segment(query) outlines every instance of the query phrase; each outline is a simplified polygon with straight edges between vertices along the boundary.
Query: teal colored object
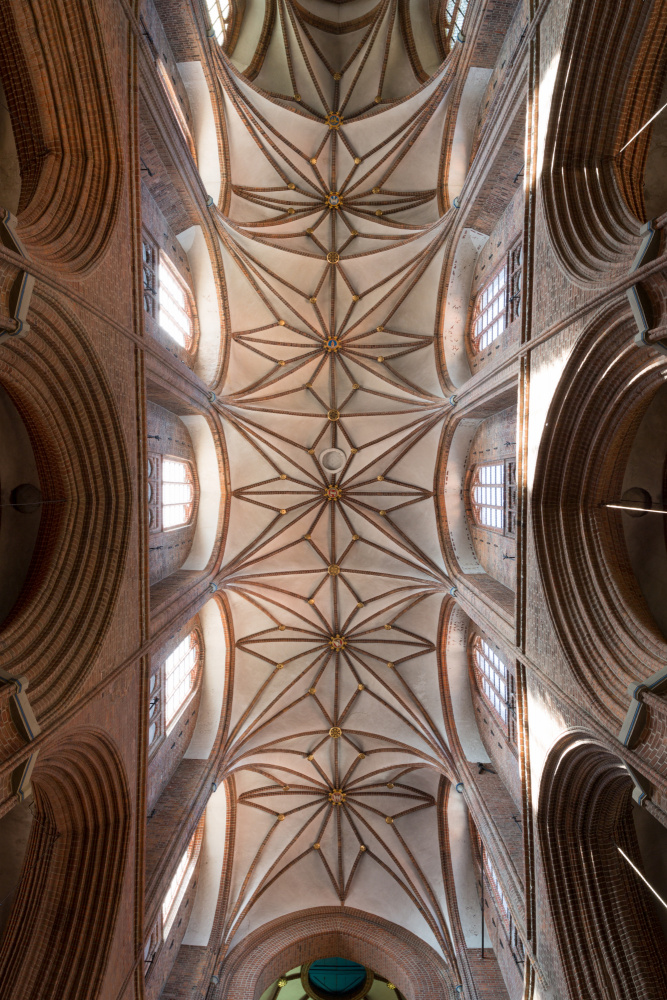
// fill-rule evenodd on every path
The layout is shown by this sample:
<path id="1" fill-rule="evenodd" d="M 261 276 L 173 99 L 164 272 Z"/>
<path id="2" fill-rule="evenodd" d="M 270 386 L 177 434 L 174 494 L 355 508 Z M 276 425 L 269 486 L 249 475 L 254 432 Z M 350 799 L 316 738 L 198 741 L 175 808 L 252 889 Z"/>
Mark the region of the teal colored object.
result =
<path id="1" fill-rule="evenodd" d="M 335 957 L 320 960 L 313 962 L 309 970 L 308 976 L 312 987 L 320 995 L 341 1000 L 355 993 L 364 984 L 366 977 L 366 968 L 360 964 L 341 958 Z"/>

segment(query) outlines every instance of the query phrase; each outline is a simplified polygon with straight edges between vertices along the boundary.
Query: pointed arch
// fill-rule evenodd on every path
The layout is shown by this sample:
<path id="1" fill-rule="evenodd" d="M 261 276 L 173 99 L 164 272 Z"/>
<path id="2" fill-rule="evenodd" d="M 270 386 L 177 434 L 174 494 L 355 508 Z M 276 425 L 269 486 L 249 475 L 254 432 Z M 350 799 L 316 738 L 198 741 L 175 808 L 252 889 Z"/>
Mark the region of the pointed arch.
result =
<path id="1" fill-rule="evenodd" d="M 118 750 L 105 734 L 94 730 L 79 730 L 52 745 L 39 759 L 32 778 L 35 800 L 35 816 L 24 862 L 22 879 L 0 950 L 0 994 L 7 1000 L 88 1000 L 97 1000 L 107 964 L 120 902 L 130 827 L 130 802 L 126 774 Z"/>

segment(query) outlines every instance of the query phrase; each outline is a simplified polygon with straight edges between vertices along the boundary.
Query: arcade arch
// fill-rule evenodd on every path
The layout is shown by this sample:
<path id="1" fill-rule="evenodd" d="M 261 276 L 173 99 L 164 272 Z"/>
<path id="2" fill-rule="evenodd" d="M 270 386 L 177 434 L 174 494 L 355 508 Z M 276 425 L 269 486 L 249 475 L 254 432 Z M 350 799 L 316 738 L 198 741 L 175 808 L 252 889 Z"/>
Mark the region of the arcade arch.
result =
<path id="1" fill-rule="evenodd" d="M 65 995 L 73 1000 L 93 1000 L 98 997 L 113 939 L 127 857 L 131 812 L 125 771 L 118 752 L 106 735 L 92 730 L 80 730 L 53 744 L 40 756 L 31 778 L 34 792 L 34 816 L 23 865 L 21 880 L 0 947 L 0 991 L 9 1000 L 19 1000 L 29 994 L 37 1000 L 52 1000 Z M 79 935 L 69 933 L 73 924 L 81 930 Z"/>
<path id="2" fill-rule="evenodd" d="M 561 960 L 562 994 L 574 1000 L 584 994 L 592 1000 L 612 1000 L 623 995 L 653 1000 L 667 994 L 667 974 L 663 960 L 667 944 L 651 894 L 629 862 L 641 870 L 644 866 L 634 821 L 632 801 L 633 781 L 622 761 L 585 733 L 570 732 L 557 743 L 547 759 L 542 778 L 538 812 L 538 827 L 545 868 L 547 889 Z"/>

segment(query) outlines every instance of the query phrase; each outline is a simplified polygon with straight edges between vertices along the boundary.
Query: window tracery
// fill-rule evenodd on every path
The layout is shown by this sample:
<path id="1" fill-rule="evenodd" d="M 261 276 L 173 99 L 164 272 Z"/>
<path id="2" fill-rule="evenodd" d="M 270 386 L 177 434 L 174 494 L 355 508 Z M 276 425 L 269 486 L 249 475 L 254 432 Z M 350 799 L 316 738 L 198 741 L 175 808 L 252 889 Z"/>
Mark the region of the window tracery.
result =
<path id="1" fill-rule="evenodd" d="M 158 320 L 160 327 L 168 333 L 176 343 L 187 350 L 191 349 L 194 339 L 194 311 L 190 293 L 184 281 L 170 261 L 166 254 L 161 253 L 159 263 L 159 315 Z"/>
<path id="2" fill-rule="evenodd" d="M 505 482 L 505 463 L 478 465 L 475 471 L 471 491 L 472 508 L 475 519 L 479 525 L 499 531 L 503 531 L 505 524 L 504 486 Z"/>
<path id="3" fill-rule="evenodd" d="M 476 636 L 474 644 L 474 662 L 477 674 L 479 687 L 487 701 L 507 728 L 509 721 L 509 710 L 511 702 L 511 694 L 508 683 L 508 673 L 506 664 L 481 636 Z"/>
<path id="4" fill-rule="evenodd" d="M 158 71 L 165 93 L 166 93 L 180 129 L 194 159 L 196 160 L 196 153 L 186 114 L 183 108 L 173 80 L 170 75 L 169 71 L 159 56 L 156 61 Z"/>
<path id="5" fill-rule="evenodd" d="M 506 302 L 507 268 L 505 265 L 491 278 L 478 295 L 473 316 L 472 339 L 474 350 L 478 352 L 483 351 L 504 332 L 506 325 Z"/>
<path id="6" fill-rule="evenodd" d="M 201 643 L 196 630 L 192 630 L 175 648 L 153 674 L 150 681 L 149 700 L 149 720 L 148 741 L 149 747 L 156 746 L 160 735 L 168 732 L 180 715 L 195 687 L 201 656 Z"/>
<path id="7" fill-rule="evenodd" d="M 462 30 L 466 12 L 468 5 L 468 0 L 448 0 L 446 7 L 446 16 L 448 24 L 448 36 L 450 44 L 457 40 L 463 41 Z"/>
<path id="8" fill-rule="evenodd" d="M 471 508 L 474 520 L 479 526 L 511 536 L 516 534 L 517 488 L 516 477 L 516 463 L 513 459 L 500 462 L 477 465 L 474 470 L 470 490 Z"/>
<path id="9" fill-rule="evenodd" d="M 191 523 L 194 515 L 196 494 L 194 474 L 190 463 L 179 459 L 167 458 L 155 453 L 149 453 L 147 465 L 147 484 L 149 515 L 149 531 L 156 532 L 183 527 Z"/>
<path id="10" fill-rule="evenodd" d="M 194 687 L 199 657 L 199 643 L 194 630 L 185 638 L 167 658 L 165 665 L 165 721 L 167 728 L 180 711 Z"/>
<path id="11" fill-rule="evenodd" d="M 158 291 L 157 282 L 157 258 L 158 254 L 156 246 L 145 232 L 142 239 L 142 260 L 143 292 L 144 311 L 152 318 L 156 318 L 157 296 Z"/>
<path id="12" fill-rule="evenodd" d="M 161 909 L 162 929 L 162 940 L 167 940 L 180 906 L 198 855 L 197 844 L 197 831 L 195 831 L 186 850 L 180 860 L 163 900 Z"/>
<path id="13" fill-rule="evenodd" d="M 508 252 L 503 264 L 487 282 L 477 296 L 473 313 L 470 337 L 473 349 L 477 353 L 482 352 L 500 337 L 511 323 L 521 316 L 522 263 L 522 245 L 520 239 Z"/>
<path id="14" fill-rule="evenodd" d="M 165 530 L 186 525 L 191 521 L 194 507 L 194 481 L 191 467 L 187 462 L 170 459 L 162 459 L 161 494 L 162 525 Z"/>
<path id="15" fill-rule="evenodd" d="M 514 958 L 519 965 L 524 961 L 525 953 L 523 943 L 513 919 L 507 898 L 498 874 L 489 856 L 488 851 L 484 850 L 484 866 L 486 875 L 501 923 Z"/>
<path id="16" fill-rule="evenodd" d="M 230 0 L 207 0 L 207 4 L 211 25 L 211 32 L 221 47 L 225 43 L 232 12 Z"/>

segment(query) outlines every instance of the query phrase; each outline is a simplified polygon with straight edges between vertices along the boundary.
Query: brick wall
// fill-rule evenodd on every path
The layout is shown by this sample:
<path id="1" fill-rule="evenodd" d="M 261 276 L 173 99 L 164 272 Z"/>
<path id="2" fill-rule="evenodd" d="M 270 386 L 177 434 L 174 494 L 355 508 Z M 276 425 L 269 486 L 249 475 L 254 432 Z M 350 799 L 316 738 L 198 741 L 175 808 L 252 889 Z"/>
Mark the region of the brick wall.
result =
<path id="1" fill-rule="evenodd" d="M 193 164 L 180 155 L 150 51 L 130 3 L 9 0 L 0 8 L 0 66 L 22 174 L 19 226 L 36 279 L 27 336 L 0 340 L 0 378 L 29 429 L 45 499 L 68 498 L 66 509 L 45 506 L 34 568 L 13 618 L 0 629 L 0 663 L 11 673 L 26 673 L 42 732 L 34 748 L 19 742 L 8 708 L 8 686 L 0 686 L 0 812 L 11 809 L 11 774 L 37 748 L 35 804 L 40 824 L 18 897 L 20 908 L 0 952 L 0 993 L 9 999 L 129 997 L 142 964 L 140 923 L 154 919 L 175 866 L 206 804 L 213 762 L 182 760 L 199 705 L 196 693 L 172 738 L 149 759 L 145 738 L 151 666 L 197 618 L 197 574 L 179 570 L 190 548 L 193 528 L 163 534 L 168 548 L 152 550 L 146 511 L 146 444 L 160 453 L 193 458 L 186 429 L 161 403 L 178 394 L 181 412 L 208 405 L 191 361 L 143 313 L 140 260 L 142 224 L 189 282 L 188 262 L 174 233 L 206 220 L 198 205 Z M 625 686 L 666 661 L 665 645 L 630 587 L 621 534 L 611 521 L 591 517 L 601 496 L 578 489 L 580 474 L 600 492 L 623 462 L 621 442 L 636 426 L 637 414 L 664 380 L 656 349 L 636 346 L 623 283 L 639 241 L 637 220 L 618 199 L 625 190 L 640 204 L 643 138 L 630 168 L 615 158 L 620 136 L 644 123 L 651 90 L 664 78 L 664 5 L 541 0 L 525 38 L 526 60 L 511 63 L 529 11 L 527 0 L 470 5 L 469 23 L 479 29 L 460 57 L 462 66 L 493 66 L 472 167 L 471 203 L 462 203 L 456 222 L 492 233 L 475 278 L 477 289 L 527 220 L 526 244 L 533 269 L 527 315 L 488 354 L 473 360 L 473 377 L 460 396 L 492 412 L 498 384 L 519 378 L 528 413 L 517 437 L 515 410 L 491 417 L 474 446 L 479 461 L 517 449 L 527 471 L 515 632 L 511 540 L 476 531 L 480 559 L 494 579 L 460 580 L 457 600 L 512 652 L 529 679 L 520 772 L 483 700 L 473 705 L 497 776 L 481 774 L 475 782 L 525 888 L 526 926 L 543 980 L 536 993 L 545 1000 L 573 1000 L 594 995 L 587 954 L 605 945 L 614 974 L 631 958 L 638 972 L 625 996 L 663 997 L 654 931 L 645 921 L 631 876 L 614 868 L 598 835 L 615 795 L 598 797 L 595 813 L 584 781 L 565 797 L 555 848 L 537 808 L 555 781 L 545 762 L 563 732 L 573 730 L 605 748 L 602 774 L 625 761 L 645 776 L 651 813 L 659 822 L 667 805 L 665 698 L 646 694 L 647 726 L 634 752 L 621 747 L 616 736 L 628 702 Z M 172 933 L 151 975 L 149 997 L 202 1000 L 213 965 L 223 976 L 219 997 L 242 1000 L 311 953 L 346 953 L 394 977 L 407 998 L 449 996 L 443 962 L 404 929 L 354 911 L 326 910 L 261 928 L 221 965 L 218 951 L 180 947 L 199 872 L 195 870 Z M 185 112 L 190 114 L 174 63 L 204 57 L 209 79 L 217 72 L 198 1 L 156 0 L 141 9 Z M 521 995 L 521 981 L 487 896 L 496 962 L 468 952 L 479 999 Z M 562 87 L 554 146 L 531 190 L 514 178 L 532 144 L 546 150 L 550 84 L 559 59 L 573 71 Z M 4 244 L 0 249 L 1 314 L 8 320 L 8 292 L 23 259 Z M 641 277 L 664 325 L 664 259 Z M 529 69 L 540 85 L 539 142 L 525 113 Z M 150 588 L 173 601 L 151 620 Z M 585 830 L 591 865 L 583 866 L 578 821 Z M 567 904 L 571 919 L 554 922 Z M 566 573 L 557 561 L 567 547 Z"/>
<path id="2" fill-rule="evenodd" d="M 483 959 L 481 949 L 467 949 L 467 955 L 479 1000 L 505 1000 L 508 996 L 507 989 L 497 960 L 491 948 L 486 947 Z"/>

